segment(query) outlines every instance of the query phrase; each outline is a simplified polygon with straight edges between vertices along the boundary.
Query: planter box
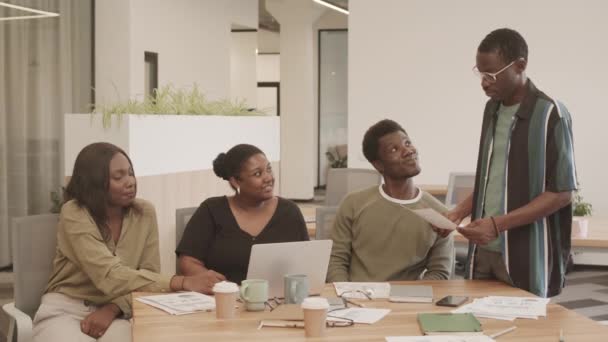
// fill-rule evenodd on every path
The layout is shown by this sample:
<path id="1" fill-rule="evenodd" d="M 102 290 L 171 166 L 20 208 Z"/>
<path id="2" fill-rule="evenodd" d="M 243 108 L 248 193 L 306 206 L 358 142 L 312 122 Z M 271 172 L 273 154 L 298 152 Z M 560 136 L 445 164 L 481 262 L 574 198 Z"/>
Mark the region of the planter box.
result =
<path id="1" fill-rule="evenodd" d="M 121 121 L 114 117 L 109 129 L 102 128 L 101 115 L 79 114 L 65 114 L 65 175 L 70 177 L 76 156 L 84 146 L 93 142 L 106 141 L 121 147 L 127 152 L 132 160 L 137 176 L 144 176 L 212 169 L 212 160 L 220 153 L 239 143 L 247 143 L 255 145 L 264 151 L 269 161 L 276 162 L 280 161 L 280 119 L 276 116 L 205 116 L 183 115 L 123 115 Z"/>

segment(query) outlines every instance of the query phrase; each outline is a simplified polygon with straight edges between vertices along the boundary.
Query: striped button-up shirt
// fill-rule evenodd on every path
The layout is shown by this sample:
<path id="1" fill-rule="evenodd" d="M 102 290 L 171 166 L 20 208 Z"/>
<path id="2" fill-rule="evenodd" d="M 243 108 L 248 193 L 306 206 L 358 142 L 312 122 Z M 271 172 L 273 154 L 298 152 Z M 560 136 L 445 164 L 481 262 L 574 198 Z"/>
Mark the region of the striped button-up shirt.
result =
<path id="1" fill-rule="evenodd" d="M 570 114 L 565 106 L 537 89 L 529 79 L 526 94 L 512 122 L 506 150 L 507 162 L 504 182 L 505 186 L 502 192 L 505 214 L 526 205 L 544 192 L 562 192 L 575 190 L 578 185 L 574 160 L 572 125 Z M 542 297 L 554 296 L 560 293 L 564 285 L 566 264 L 570 253 L 572 208 L 570 204 L 548 216 L 539 218 L 528 225 L 517 227 L 501 233 L 501 248 L 505 261 L 505 265 L 514 285 Z M 497 109 L 500 101 L 488 100 L 484 113 L 476 173 L 472 219 L 482 218 L 493 143 Z M 470 244 L 466 272 L 468 277 L 472 278 L 476 245 Z"/>

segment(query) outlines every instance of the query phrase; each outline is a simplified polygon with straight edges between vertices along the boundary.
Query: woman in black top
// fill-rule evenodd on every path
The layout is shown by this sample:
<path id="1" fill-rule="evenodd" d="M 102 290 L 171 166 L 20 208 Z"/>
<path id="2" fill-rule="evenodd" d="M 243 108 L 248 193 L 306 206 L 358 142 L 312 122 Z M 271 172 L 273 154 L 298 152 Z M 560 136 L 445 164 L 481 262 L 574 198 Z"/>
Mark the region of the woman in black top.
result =
<path id="1" fill-rule="evenodd" d="M 209 198 L 202 203 L 188 223 L 176 251 L 179 257 L 178 265 L 181 273 L 185 275 L 191 275 L 203 273 L 207 275 L 205 285 L 209 294 L 215 282 L 226 280 L 238 283 L 245 279 L 252 245 L 262 243 L 272 243 L 309 240 L 304 219 L 296 203 L 273 195 L 274 179 L 271 165 L 262 151 L 253 145 L 241 144 L 233 147 L 226 153 L 220 153 L 213 163 L 214 171 L 218 177 L 228 181 L 230 185 L 235 191 L 235 195 Z"/>

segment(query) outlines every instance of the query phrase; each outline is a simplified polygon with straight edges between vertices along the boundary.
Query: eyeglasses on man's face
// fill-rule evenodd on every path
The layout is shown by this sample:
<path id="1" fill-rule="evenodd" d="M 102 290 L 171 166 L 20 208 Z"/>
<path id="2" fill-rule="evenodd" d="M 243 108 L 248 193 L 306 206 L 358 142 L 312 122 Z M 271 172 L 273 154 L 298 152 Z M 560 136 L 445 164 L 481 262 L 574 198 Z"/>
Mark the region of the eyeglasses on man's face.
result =
<path id="1" fill-rule="evenodd" d="M 477 76 L 483 81 L 485 80 L 486 81 L 490 83 L 495 83 L 497 80 L 497 76 L 515 63 L 515 60 L 510 63 L 498 71 L 494 73 L 484 72 L 479 71 L 479 69 L 475 65 L 472 69 L 473 73 Z"/>

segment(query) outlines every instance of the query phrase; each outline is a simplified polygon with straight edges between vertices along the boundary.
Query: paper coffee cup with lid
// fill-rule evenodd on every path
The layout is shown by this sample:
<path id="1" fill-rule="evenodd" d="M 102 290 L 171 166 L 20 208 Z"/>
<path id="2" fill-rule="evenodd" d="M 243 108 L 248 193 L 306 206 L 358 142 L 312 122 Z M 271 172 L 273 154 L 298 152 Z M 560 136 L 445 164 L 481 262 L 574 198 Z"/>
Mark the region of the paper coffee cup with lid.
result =
<path id="1" fill-rule="evenodd" d="M 235 307 L 239 291 L 238 285 L 231 282 L 223 281 L 215 284 L 212 290 L 214 293 L 216 304 L 216 317 L 219 319 L 227 319 L 234 318 L 236 313 Z"/>
<path id="2" fill-rule="evenodd" d="M 326 320 L 329 304 L 326 298 L 318 297 L 309 297 L 304 299 L 301 305 L 304 315 L 305 337 L 320 337 L 324 335 L 326 326 Z"/>

